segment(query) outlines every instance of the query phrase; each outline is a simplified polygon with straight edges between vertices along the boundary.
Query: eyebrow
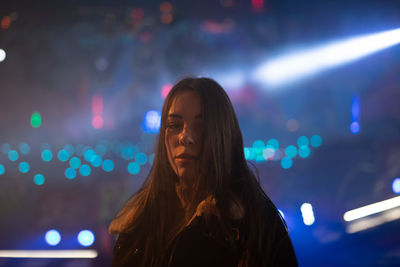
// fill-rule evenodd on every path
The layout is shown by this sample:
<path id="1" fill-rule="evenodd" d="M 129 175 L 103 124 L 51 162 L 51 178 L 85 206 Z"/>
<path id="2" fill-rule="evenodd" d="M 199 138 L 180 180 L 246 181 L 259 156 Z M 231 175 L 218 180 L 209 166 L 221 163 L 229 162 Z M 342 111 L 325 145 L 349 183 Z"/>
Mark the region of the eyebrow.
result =
<path id="1" fill-rule="evenodd" d="M 167 115 L 169 116 L 167 117 L 182 119 L 183 117 L 183 116 L 179 114 L 172 113 Z M 195 117 L 195 119 L 203 118 L 202 117 L 202 115 L 201 114 L 197 114 Z"/>

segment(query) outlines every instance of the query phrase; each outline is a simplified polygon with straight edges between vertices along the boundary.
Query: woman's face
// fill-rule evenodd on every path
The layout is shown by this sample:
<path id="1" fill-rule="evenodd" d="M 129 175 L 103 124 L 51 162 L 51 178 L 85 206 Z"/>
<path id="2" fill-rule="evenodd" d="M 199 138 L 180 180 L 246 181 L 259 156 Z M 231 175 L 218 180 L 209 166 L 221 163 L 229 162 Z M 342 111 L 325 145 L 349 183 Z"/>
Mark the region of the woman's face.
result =
<path id="1" fill-rule="evenodd" d="M 165 134 L 165 144 L 169 162 L 177 176 L 182 180 L 190 183 L 196 174 L 197 166 L 202 145 L 202 121 L 200 97 L 196 92 L 189 90 L 178 93 L 173 99 L 169 110 L 167 114 Z"/>

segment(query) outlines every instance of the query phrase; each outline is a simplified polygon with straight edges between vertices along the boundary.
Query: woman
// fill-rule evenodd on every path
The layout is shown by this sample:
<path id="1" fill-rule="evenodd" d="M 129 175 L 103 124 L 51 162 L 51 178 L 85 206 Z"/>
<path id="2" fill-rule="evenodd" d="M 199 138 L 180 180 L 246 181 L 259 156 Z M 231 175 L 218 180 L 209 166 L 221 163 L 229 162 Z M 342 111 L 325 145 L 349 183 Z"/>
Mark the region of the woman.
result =
<path id="1" fill-rule="evenodd" d="M 293 266 L 297 266 L 297 262 L 286 227 L 275 206 L 264 192 L 254 174 L 248 167 L 244 157 L 242 136 L 234 110 L 228 96 L 219 84 L 209 78 L 186 78 L 177 83 L 169 93 L 164 103 L 160 130 L 153 167 L 142 187 L 126 204 L 111 224 L 109 230 L 113 234 L 119 234 L 114 250 L 113 266 Z"/>

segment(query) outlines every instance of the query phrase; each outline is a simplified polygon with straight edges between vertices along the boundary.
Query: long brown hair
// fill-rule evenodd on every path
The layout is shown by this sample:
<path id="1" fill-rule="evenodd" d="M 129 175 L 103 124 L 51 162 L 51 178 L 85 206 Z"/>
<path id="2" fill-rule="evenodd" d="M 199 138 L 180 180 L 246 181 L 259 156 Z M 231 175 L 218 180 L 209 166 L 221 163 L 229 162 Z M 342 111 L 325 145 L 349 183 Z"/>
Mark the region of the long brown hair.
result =
<path id="1" fill-rule="evenodd" d="M 132 247 L 141 246 L 144 250 L 142 266 L 160 266 L 162 262 L 166 249 L 171 242 L 183 228 L 186 217 L 175 191 L 175 185 L 178 179 L 168 161 L 165 140 L 166 119 L 173 99 L 180 92 L 187 90 L 193 90 L 200 96 L 203 125 L 202 141 L 204 145 L 200 162 L 199 174 L 196 180 L 196 186 L 189 204 L 191 213 L 205 196 L 210 195 L 214 196 L 220 213 L 219 219 L 226 235 L 240 255 L 240 266 L 265 266 L 272 258 L 271 252 L 276 235 L 276 230 L 281 222 L 280 216 L 275 206 L 262 189 L 256 176 L 249 168 L 244 156 L 242 134 L 231 101 L 221 86 L 213 80 L 206 78 L 187 78 L 180 81 L 172 88 L 163 105 L 161 123 L 153 166 L 141 189 L 128 201 L 109 227 L 111 232 L 135 233 L 135 237 L 132 241 Z M 240 223 L 240 239 L 235 244 L 232 232 L 232 216 L 230 212 L 233 201 L 244 209 L 244 216 Z"/>

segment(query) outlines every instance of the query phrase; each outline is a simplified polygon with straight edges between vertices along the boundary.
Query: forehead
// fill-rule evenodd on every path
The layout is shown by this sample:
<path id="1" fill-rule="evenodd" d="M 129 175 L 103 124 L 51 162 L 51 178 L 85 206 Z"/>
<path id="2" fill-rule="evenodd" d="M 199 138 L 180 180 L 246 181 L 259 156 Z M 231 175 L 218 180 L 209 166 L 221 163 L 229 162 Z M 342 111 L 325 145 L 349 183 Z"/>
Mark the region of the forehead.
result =
<path id="1" fill-rule="evenodd" d="M 200 96 L 194 91 L 190 90 L 186 90 L 177 94 L 173 99 L 170 106 L 168 114 L 177 114 L 183 116 L 185 115 L 190 116 L 195 116 L 201 113 L 201 107 Z"/>

